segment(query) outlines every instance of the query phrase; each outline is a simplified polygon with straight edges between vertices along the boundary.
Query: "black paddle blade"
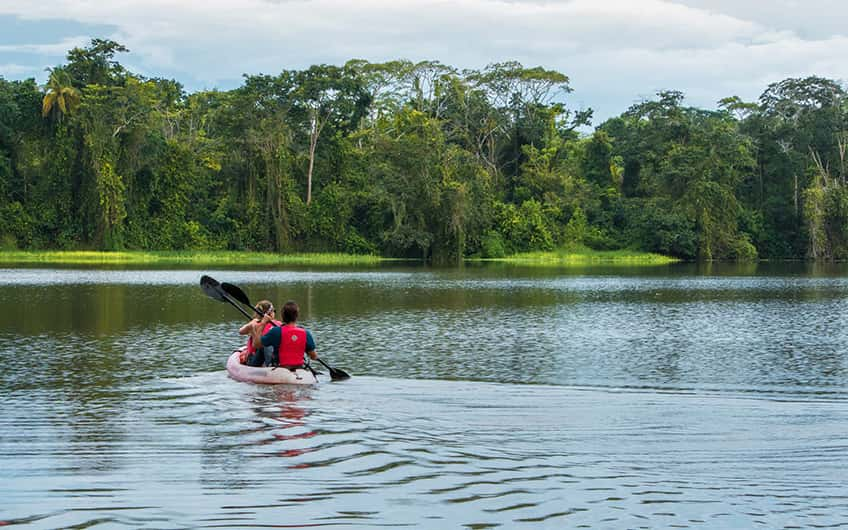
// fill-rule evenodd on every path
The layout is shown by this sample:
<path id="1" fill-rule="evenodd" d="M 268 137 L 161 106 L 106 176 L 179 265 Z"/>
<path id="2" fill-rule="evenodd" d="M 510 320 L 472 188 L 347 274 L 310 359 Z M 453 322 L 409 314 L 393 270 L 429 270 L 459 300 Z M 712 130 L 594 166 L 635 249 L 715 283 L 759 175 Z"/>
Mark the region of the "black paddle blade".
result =
<path id="1" fill-rule="evenodd" d="M 238 287 L 229 283 L 225 282 L 221 284 L 221 288 L 236 300 L 243 304 L 248 306 L 253 307 L 246 293 Z"/>
<path id="2" fill-rule="evenodd" d="M 323 366 L 327 368 L 330 374 L 332 381 L 340 381 L 348 379 L 351 377 L 348 373 L 343 370 L 334 368 L 330 366 L 320 358 L 316 358 Z"/>
<path id="3" fill-rule="evenodd" d="M 231 295 L 224 291 L 220 283 L 217 280 L 205 275 L 200 278 L 200 286 L 206 295 L 218 301 L 228 303 L 231 305 L 249 319 L 253 318 L 251 315 L 235 302 Z"/>
<path id="4" fill-rule="evenodd" d="M 200 280 L 200 285 L 205 294 L 211 298 L 223 302 L 228 302 L 224 292 L 221 288 L 220 283 L 212 277 L 205 275 L 203 275 Z"/>
<path id="5" fill-rule="evenodd" d="M 331 381 L 339 381 L 346 380 L 351 378 L 350 374 L 349 374 L 343 370 L 334 368 L 330 368 L 329 370 L 331 377 Z"/>

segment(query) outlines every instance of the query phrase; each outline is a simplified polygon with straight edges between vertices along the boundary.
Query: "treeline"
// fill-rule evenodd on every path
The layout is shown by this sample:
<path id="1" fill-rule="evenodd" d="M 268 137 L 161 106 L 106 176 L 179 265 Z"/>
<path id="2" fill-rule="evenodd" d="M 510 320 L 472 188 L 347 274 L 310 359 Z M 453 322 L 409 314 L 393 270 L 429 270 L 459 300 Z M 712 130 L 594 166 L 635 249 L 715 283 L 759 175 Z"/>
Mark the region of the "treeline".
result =
<path id="1" fill-rule="evenodd" d="M 848 106 L 845 88 L 835 81 L 814 77 L 786 80 L 768 86 L 756 103 L 726 97 L 716 112 L 683 106 L 683 94 L 668 90 L 599 125 L 591 135 L 579 133 L 591 122 L 591 110 L 573 111 L 562 104 L 570 88 L 565 74 L 512 62 L 493 64 L 481 70 L 459 70 L 440 63 L 399 61 L 377 64 L 355 60 L 340 67 L 323 65 L 271 75 L 249 75 L 236 90 L 188 93 L 174 80 L 141 77 L 126 70 L 115 57 L 127 49 L 114 41 L 94 39 L 89 47 L 70 50 L 65 64 L 51 69 L 48 84 L 0 79 L 0 248 L 45 249 L 97 249 L 335 251 L 451 261 L 470 256 L 497 257 L 516 252 L 559 248 L 638 249 L 692 259 L 848 258 L 848 198 L 846 158 Z"/>

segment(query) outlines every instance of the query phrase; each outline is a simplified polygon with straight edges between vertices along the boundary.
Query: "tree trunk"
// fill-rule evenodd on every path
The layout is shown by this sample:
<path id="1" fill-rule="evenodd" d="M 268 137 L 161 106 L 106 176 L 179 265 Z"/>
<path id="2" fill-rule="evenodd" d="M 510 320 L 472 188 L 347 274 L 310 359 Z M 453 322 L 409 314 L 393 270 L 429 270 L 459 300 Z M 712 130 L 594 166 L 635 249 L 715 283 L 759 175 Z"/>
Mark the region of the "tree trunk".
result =
<path id="1" fill-rule="evenodd" d="M 794 173 L 794 212 L 797 219 L 799 212 L 799 200 L 798 179 L 798 175 Z"/>
<path id="2" fill-rule="evenodd" d="M 317 144 L 323 124 L 320 118 L 319 111 L 316 109 L 312 115 L 311 122 L 310 144 L 309 151 L 309 159 L 307 175 L 307 194 L 306 203 L 307 207 L 311 203 L 312 185 L 312 178 L 314 166 L 315 155 Z"/>
<path id="3" fill-rule="evenodd" d="M 307 177 L 307 191 L 306 204 L 307 206 L 311 203 L 312 185 L 312 177 L 314 165 L 315 154 L 318 138 L 317 129 L 313 123 L 313 131 L 310 139 L 309 158 Z"/>

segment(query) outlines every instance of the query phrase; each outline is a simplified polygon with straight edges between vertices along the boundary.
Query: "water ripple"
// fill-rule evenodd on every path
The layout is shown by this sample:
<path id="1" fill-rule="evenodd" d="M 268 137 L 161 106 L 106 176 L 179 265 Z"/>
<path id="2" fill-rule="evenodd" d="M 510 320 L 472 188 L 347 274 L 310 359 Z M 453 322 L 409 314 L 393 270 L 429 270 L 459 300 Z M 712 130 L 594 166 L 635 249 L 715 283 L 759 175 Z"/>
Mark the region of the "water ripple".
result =
<path id="1" fill-rule="evenodd" d="M 228 279 L 251 282 L 252 290 L 302 300 L 306 322 L 315 331 L 322 357 L 355 373 L 352 380 L 309 388 L 268 387 L 234 382 L 222 367 L 228 351 L 244 340 L 233 333 L 241 320 L 230 308 L 196 293 L 196 272 L 139 275 L 126 271 L 58 274 L 54 281 L 38 270 L 21 273 L 4 288 L 3 304 L 16 308 L 0 315 L 0 523 L 30 528 L 102 527 L 185 528 L 242 528 L 271 526 L 533 528 L 717 528 L 848 527 L 848 499 L 843 482 L 848 463 L 847 333 L 843 325 L 848 287 L 844 278 L 768 277 L 473 277 L 436 272 L 272 273 L 273 288 L 263 272 L 227 273 Z M 30 306 L 56 308 L 49 324 L 30 313 Z"/>

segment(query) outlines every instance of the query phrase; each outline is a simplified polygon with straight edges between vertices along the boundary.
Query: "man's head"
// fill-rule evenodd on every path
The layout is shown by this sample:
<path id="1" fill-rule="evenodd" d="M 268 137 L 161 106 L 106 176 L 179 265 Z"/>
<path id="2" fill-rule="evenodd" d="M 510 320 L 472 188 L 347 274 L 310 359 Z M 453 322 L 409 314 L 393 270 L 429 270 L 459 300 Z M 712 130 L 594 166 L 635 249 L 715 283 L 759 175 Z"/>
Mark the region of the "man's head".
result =
<path id="1" fill-rule="evenodd" d="M 294 301 L 288 300 L 283 307 L 283 323 L 288 324 L 293 323 L 297 321 L 299 314 L 299 307 Z"/>

